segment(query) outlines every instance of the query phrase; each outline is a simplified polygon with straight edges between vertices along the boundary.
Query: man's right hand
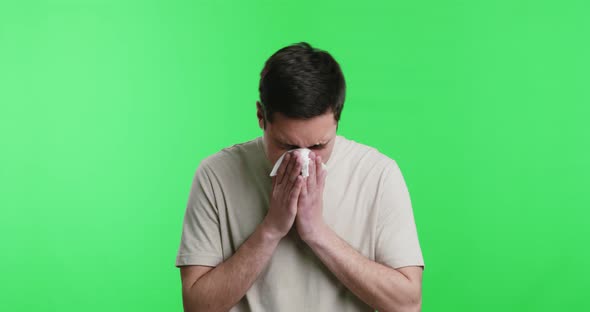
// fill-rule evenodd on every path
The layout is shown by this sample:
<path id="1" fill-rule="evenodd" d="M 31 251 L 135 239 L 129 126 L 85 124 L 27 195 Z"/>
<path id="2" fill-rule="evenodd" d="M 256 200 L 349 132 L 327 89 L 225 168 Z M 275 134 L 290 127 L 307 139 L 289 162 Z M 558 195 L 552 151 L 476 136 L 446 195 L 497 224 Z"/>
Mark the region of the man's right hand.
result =
<path id="1" fill-rule="evenodd" d="M 294 151 L 285 155 L 277 174 L 272 180 L 272 192 L 270 198 L 270 206 L 266 216 L 262 222 L 233 255 L 214 268 L 204 269 L 208 266 L 198 266 L 194 269 L 183 269 L 183 302 L 185 311 L 228 311 L 241 300 L 267 265 L 280 241 L 287 234 L 294 224 L 296 218 L 299 194 L 304 182 L 304 177 L 300 176 L 302 161 L 296 156 Z"/>
<path id="2" fill-rule="evenodd" d="M 297 212 L 297 202 L 301 188 L 304 182 L 304 178 L 300 176 L 302 164 L 297 151 L 293 151 L 286 154 L 279 168 L 276 176 L 272 177 L 272 189 L 270 199 L 269 209 L 263 223 L 267 230 L 276 238 L 282 238 L 289 232 L 295 220 Z"/>

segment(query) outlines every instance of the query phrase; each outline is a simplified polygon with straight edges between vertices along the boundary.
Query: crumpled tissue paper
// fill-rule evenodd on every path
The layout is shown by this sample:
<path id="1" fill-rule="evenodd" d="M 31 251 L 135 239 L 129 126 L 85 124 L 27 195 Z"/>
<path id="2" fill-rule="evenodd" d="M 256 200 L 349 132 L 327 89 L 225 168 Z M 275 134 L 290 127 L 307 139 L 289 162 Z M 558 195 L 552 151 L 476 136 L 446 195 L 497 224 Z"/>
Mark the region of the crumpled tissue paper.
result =
<path id="1" fill-rule="evenodd" d="M 297 150 L 300 151 L 300 155 L 301 155 L 303 159 L 302 170 L 301 174 L 304 178 L 309 176 L 309 160 L 310 162 L 309 154 L 312 150 L 305 148 L 298 148 L 300 149 L 296 149 L 290 150 L 284 153 L 283 154 L 277 161 L 274 166 L 270 174 L 271 177 L 276 176 L 279 168 L 286 154 Z M 323 162 L 322 165 L 325 171 L 328 167 Z"/>

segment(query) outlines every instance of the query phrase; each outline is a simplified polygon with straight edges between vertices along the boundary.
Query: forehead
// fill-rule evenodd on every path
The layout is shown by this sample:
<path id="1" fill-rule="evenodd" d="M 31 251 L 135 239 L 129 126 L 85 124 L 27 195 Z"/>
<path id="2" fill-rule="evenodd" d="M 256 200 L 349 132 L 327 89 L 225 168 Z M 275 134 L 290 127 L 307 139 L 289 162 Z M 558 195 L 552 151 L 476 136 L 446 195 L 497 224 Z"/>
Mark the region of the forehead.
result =
<path id="1" fill-rule="evenodd" d="M 335 134 L 337 126 L 333 113 L 329 112 L 309 119 L 298 119 L 288 118 L 280 113 L 276 113 L 274 120 L 268 128 L 269 133 L 276 143 L 295 146 L 312 146 L 318 144 L 323 144 L 330 140 Z"/>
<path id="2" fill-rule="evenodd" d="M 330 135 L 322 136 L 317 136 L 317 135 L 313 137 L 316 139 L 308 139 L 304 142 L 308 142 L 310 144 L 304 143 L 306 144 L 300 144 L 299 141 L 293 140 L 289 138 L 278 136 L 274 136 L 274 140 L 279 144 L 294 146 L 301 146 L 299 145 L 305 146 L 322 145 L 327 143 L 330 141 L 331 137 Z"/>
<path id="3" fill-rule="evenodd" d="M 297 132 L 293 131 L 289 132 L 277 131 L 271 131 L 271 136 L 276 143 L 285 145 L 294 146 L 301 146 L 306 147 L 321 144 L 326 144 L 332 139 L 335 134 L 334 130 L 326 131 L 325 130 L 320 133 L 312 132 L 308 131 L 304 132 Z"/>

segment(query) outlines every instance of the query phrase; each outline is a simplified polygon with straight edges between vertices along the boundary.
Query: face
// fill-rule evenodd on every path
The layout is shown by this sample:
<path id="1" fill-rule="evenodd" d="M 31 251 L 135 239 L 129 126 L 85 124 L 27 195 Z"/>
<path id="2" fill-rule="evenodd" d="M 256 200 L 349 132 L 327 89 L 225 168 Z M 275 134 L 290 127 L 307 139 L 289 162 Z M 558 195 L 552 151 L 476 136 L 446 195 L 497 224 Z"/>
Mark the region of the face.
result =
<path id="1" fill-rule="evenodd" d="M 333 149 L 336 136 L 337 124 L 332 111 L 309 119 L 303 120 L 289 118 L 281 113 L 274 113 L 272 123 L 266 121 L 266 129 L 264 129 L 264 122 L 261 104 L 257 101 L 257 115 L 259 123 L 259 127 L 264 130 L 264 141 L 266 155 L 271 164 L 275 164 L 278 159 L 285 152 L 292 149 L 303 148 L 307 148 L 317 155 L 321 156 L 322 162 L 326 163 L 329 159 Z"/>

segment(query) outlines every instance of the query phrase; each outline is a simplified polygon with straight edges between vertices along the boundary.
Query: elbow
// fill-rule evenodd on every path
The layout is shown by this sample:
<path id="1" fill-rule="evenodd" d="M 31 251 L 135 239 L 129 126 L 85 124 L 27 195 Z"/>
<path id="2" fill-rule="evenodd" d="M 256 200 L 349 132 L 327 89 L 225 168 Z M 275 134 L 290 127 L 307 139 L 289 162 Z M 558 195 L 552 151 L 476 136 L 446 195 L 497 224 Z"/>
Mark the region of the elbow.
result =
<path id="1" fill-rule="evenodd" d="M 419 284 L 413 283 L 413 285 L 410 292 L 404 305 L 404 308 L 400 311 L 407 312 L 419 312 L 421 311 L 422 301 L 422 293 L 421 284 Z"/>
<path id="2" fill-rule="evenodd" d="M 408 296 L 404 302 L 391 302 L 385 306 L 381 307 L 377 307 L 377 311 L 392 312 L 421 312 L 422 301 L 421 294 L 417 293 L 416 295 Z"/>
<path id="3" fill-rule="evenodd" d="M 417 302 L 419 303 L 413 303 L 408 306 L 406 310 L 403 311 L 410 312 L 420 312 L 421 310 L 421 302 Z"/>
<path id="4" fill-rule="evenodd" d="M 190 288 L 188 289 L 183 289 L 182 295 L 183 311 L 186 312 L 196 312 L 201 310 L 197 307 L 198 303 L 195 297 L 194 298 L 195 294 L 190 292 Z"/>
<path id="5" fill-rule="evenodd" d="M 421 302 L 409 302 L 402 305 L 397 305 L 397 307 L 392 309 L 386 307 L 381 309 L 377 309 L 378 311 L 382 311 L 387 312 L 387 311 L 394 312 L 420 312 L 421 310 Z"/>
<path id="6" fill-rule="evenodd" d="M 219 305 L 221 304 L 205 300 L 205 297 L 198 293 L 193 285 L 192 290 L 188 288 L 188 291 L 183 291 L 183 312 L 227 312 L 230 310 L 224 305 Z"/>
<path id="7" fill-rule="evenodd" d="M 213 307 L 209 306 L 207 303 L 202 301 L 193 285 L 193 287 L 183 289 L 182 295 L 183 309 L 184 312 L 191 312 L 210 311 L 214 311 Z"/>
<path id="8" fill-rule="evenodd" d="M 203 302 L 199 302 L 198 300 L 190 299 L 186 298 L 188 299 L 183 299 L 183 311 L 186 312 L 201 312 L 205 311 L 210 312 L 208 311 L 215 312 L 220 311 L 224 311 Z"/>
<path id="9" fill-rule="evenodd" d="M 417 295 L 411 296 L 405 306 L 402 310 L 404 312 L 420 312 L 421 310 L 422 300 L 421 295 L 419 292 Z"/>
<path id="10" fill-rule="evenodd" d="M 221 312 L 224 310 L 220 310 L 216 308 L 206 304 L 196 302 L 188 303 L 184 302 L 186 303 L 183 303 L 183 311 L 186 312 L 201 312 L 205 311 L 210 312 L 217 312 L 217 311 Z"/>

